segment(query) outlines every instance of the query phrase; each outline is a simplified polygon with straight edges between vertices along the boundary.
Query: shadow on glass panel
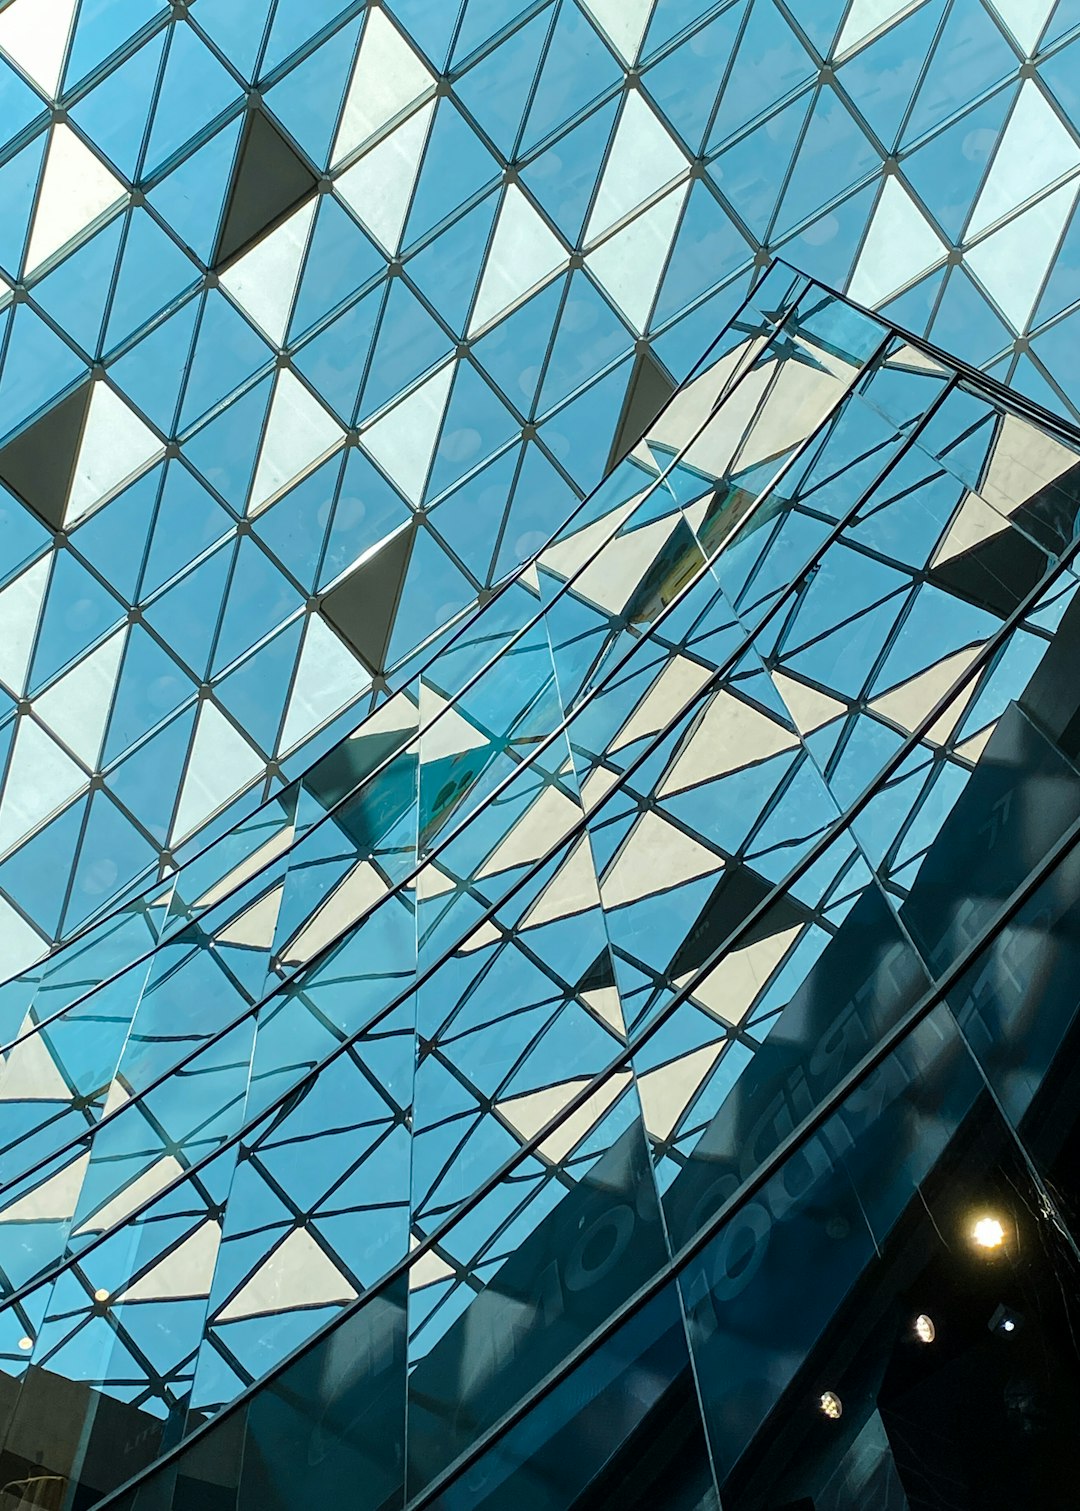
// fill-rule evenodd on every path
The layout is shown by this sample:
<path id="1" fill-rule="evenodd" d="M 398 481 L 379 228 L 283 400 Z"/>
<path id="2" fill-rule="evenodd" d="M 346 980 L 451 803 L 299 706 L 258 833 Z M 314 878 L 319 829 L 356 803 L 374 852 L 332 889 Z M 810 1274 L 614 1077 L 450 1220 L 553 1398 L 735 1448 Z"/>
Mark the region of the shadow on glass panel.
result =
<path id="1" fill-rule="evenodd" d="M 599 1347 L 476 1462 L 427 1504 L 435 1511 L 564 1511 L 656 1511 L 719 1511 L 692 1377 L 676 1292 L 669 1285 Z"/>

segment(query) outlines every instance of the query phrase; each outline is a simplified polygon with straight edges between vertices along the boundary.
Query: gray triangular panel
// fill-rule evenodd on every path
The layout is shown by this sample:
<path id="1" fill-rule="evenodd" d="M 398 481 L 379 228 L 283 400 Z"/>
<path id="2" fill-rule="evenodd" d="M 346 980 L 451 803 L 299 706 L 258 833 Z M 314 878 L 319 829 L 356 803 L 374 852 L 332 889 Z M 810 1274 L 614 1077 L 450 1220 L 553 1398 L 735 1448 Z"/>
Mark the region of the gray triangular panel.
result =
<path id="1" fill-rule="evenodd" d="M 93 385 L 85 381 L 73 392 L 41 416 L 0 450 L 0 479 L 53 530 L 61 529 Z"/>
<path id="2" fill-rule="evenodd" d="M 326 619 L 344 638 L 373 673 L 380 674 L 385 670 L 384 661 L 415 537 L 415 527 L 411 525 L 402 530 L 329 592 L 322 602 L 322 611 Z"/>
<path id="3" fill-rule="evenodd" d="M 301 200 L 316 189 L 315 176 L 266 113 L 256 108 L 248 112 L 230 187 L 221 228 L 212 258 L 212 266 L 221 267 L 276 224 Z"/>
<path id="4" fill-rule="evenodd" d="M 647 349 L 639 354 L 634 365 L 605 470 L 610 471 L 635 445 L 675 391 L 675 385 L 651 350 Z"/>

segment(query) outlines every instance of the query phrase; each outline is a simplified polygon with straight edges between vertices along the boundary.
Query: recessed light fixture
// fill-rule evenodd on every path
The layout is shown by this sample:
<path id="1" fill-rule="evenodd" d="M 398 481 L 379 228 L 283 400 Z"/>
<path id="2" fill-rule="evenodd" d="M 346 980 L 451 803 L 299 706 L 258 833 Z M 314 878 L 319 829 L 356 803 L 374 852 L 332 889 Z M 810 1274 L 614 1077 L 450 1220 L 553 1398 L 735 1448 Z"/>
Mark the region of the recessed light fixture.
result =
<path id="1" fill-rule="evenodd" d="M 923 1344 L 930 1344 L 934 1342 L 936 1337 L 936 1328 L 932 1319 L 927 1314 L 921 1314 L 914 1320 L 913 1329 L 916 1338 Z"/>
<path id="2" fill-rule="evenodd" d="M 986 1214 L 979 1217 L 972 1226 L 971 1235 L 976 1246 L 985 1250 L 994 1250 L 999 1248 L 1004 1244 L 1006 1233 L 1004 1226 L 998 1218 L 990 1214 Z"/>
<path id="3" fill-rule="evenodd" d="M 33 1347 L 33 1339 L 28 1336 L 24 1336 L 18 1340 L 18 1347 L 24 1351 L 30 1351 Z"/>
<path id="4" fill-rule="evenodd" d="M 1003 1304 L 998 1305 L 988 1323 L 989 1329 L 993 1332 L 999 1332 L 1005 1335 L 1015 1334 L 1023 1324 L 1023 1314 Z"/>
<path id="5" fill-rule="evenodd" d="M 830 1389 L 822 1394 L 819 1401 L 819 1407 L 822 1413 L 831 1420 L 838 1420 L 842 1415 L 843 1409 L 841 1399 Z"/>

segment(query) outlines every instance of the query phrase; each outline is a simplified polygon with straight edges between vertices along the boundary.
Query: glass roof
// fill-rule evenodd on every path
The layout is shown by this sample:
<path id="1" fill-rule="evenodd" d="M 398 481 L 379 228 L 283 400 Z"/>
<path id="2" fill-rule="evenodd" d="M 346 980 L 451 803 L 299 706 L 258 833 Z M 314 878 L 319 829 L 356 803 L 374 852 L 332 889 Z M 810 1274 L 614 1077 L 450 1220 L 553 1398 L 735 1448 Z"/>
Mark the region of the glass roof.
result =
<path id="1" fill-rule="evenodd" d="M 160 874 L 310 765 L 406 676 L 407 657 L 535 552 L 629 445 L 776 254 L 1059 412 L 1076 415 L 1077 192 L 1080 187 L 1076 0 L 463 0 L 336 4 L 336 0 L 7 0 L 0 18 L 0 943 L 9 970 L 74 932 L 134 881 Z"/>

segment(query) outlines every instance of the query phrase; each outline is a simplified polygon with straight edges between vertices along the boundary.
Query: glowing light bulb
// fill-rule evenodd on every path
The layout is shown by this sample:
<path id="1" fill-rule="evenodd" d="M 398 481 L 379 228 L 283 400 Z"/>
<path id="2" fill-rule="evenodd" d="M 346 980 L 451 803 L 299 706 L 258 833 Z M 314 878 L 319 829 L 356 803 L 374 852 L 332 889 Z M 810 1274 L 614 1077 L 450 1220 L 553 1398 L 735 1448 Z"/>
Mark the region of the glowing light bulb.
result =
<path id="1" fill-rule="evenodd" d="M 819 1403 L 821 1412 L 831 1420 L 838 1420 L 842 1415 L 843 1407 L 839 1397 L 833 1391 L 826 1391 L 821 1395 Z"/>
<path id="2" fill-rule="evenodd" d="M 932 1319 L 927 1314 L 921 1314 L 914 1320 L 913 1330 L 917 1339 L 924 1344 L 932 1344 L 936 1337 L 936 1328 Z"/>
<path id="3" fill-rule="evenodd" d="M 106 1289 L 97 1289 L 94 1293 L 94 1300 L 99 1303 L 103 1303 L 108 1301 L 110 1297 L 110 1292 Z"/>
<path id="4" fill-rule="evenodd" d="M 23 1336 L 18 1342 L 18 1347 L 22 1350 L 27 1351 L 33 1349 L 33 1339 L 28 1336 Z"/>
<path id="5" fill-rule="evenodd" d="M 1002 1324 L 1002 1330 L 1007 1333 L 1011 1333 L 1015 1328 L 1016 1324 L 1012 1319 L 1006 1318 Z"/>
<path id="6" fill-rule="evenodd" d="M 977 1246 L 989 1250 L 1001 1247 L 1005 1239 L 1005 1230 L 1003 1224 L 995 1217 L 986 1215 L 979 1218 L 975 1223 L 972 1229 L 972 1236 Z"/>

